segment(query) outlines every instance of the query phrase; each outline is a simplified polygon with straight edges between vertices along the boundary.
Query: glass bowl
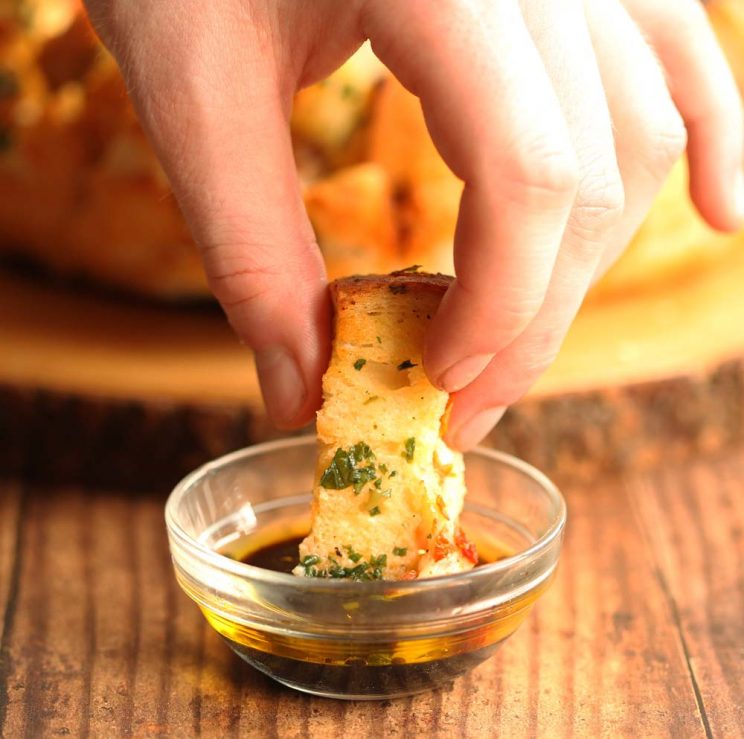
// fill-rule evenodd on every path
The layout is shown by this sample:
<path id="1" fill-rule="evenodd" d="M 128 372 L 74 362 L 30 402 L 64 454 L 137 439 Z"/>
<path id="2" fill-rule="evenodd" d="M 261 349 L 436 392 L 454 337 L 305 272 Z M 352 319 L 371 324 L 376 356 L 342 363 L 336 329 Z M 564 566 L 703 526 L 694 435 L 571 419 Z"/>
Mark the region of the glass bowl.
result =
<path id="1" fill-rule="evenodd" d="M 265 443 L 229 454 L 199 468 L 176 486 L 164 509 L 176 579 L 234 651 L 254 667 L 287 686 L 316 695 L 348 699 L 374 699 L 408 695 L 437 687 L 485 660 L 519 626 L 538 597 L 547 589 L 558 560 L 566 517 L 565 501 L 554 485 L 540 472 L 510 455 L 482 448 L 465 454 L 468 493 L 460 524 L 485 558 L 497 560 L 463 573 L 419 580 L 359 582 L 301 577 L 249 565 L 228 556 L 251 539 L 269 542 L 283 536 L 302 536 L 309 530 L 310 497 L 317 452 L 313 436 Z"/>

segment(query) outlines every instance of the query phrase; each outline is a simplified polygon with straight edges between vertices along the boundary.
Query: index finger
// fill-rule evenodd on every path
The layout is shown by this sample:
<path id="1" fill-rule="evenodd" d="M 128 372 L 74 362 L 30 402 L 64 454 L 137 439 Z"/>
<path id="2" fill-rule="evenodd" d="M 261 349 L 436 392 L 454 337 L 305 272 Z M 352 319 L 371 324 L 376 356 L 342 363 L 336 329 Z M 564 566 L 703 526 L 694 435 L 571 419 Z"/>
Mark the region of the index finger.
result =
<path id="1" fill-rule="evenodd" d="M 277 425 L 290 427 L 309 422 L 320 401 L 320 379 L 327 363 L 329 314 L 324 267 L 302 201 L 289 134 L 290 92 L 280 77 L 281 70 L 254 29 L 246 29 L 218 4 L 187 3 L 174 14 L 170 2 L 143 2 L 118 5 L 117 43 L 112 43 L 144 127 L 157 152 L 202 254 L 209 282 L 239 338 L 255 350 L 256 364 L 268 412 Z"/>
<path id="2" fill-rule="evenodd" d="M 364 30 L 378 55 L 407 87 L 420 98 L 432 138 L 448 165 L 465 183 L 455 239 L 456 278 L 431 325 L 425 360 L 427 372 L 434 382 L 450 392 L 460 389 L 478 376 L 497 352 L 518 336 L 538 311 L 544 299 L 578 184 L 578 166 L 569 133 L 556 95 L 515 0 L 494 3 L 424 2 L 417 0 L 401 4 L 386 0 L 367 5 Z M 394 9 L 400 20 L 393 30 L 387 21 Z"/>

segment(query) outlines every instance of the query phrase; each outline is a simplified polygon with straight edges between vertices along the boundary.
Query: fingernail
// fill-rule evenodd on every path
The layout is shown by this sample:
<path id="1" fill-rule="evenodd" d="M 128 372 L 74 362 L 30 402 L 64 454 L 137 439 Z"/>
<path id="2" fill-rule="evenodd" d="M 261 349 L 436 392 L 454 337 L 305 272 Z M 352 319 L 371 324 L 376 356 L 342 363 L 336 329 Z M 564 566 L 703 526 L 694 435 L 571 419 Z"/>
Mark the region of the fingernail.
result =
<path id="1" fill-rule="evenodd" d="M 736 176 L 734 187 L 734 203 L 737 215 L 739 219 L 744 220 L 744 170 L 739 169 Z"/>
<path id="2" fill-rule="evenodd" d="M 504 414 L 506 409 L 505 407 L 495 407 L 480 412 L 457 428 L 453 431 L 453 441 L 452 446 L 463 451 L 467 450 L 477 445 L 499 421 Z"/>
<path id="3" fill-rule="evenodd" d="M 495 355 L 491 354 L 481 354 L 468 357 L 456 363 L 444 372 L 439 379 L 438 385 L 445 390 L 450 393 L 458 391 L 469 384 L 474 380 L 483 372 Z"/>
<path id="4" fill-rule="evenodd" d="M 262 392 L 267 411 L 274 422 L 279 425 L 291 423 L 297 416 L 306 398 L 306 390 L 299 367 L 291 353 L 284 346 L 271 346 L 256 352 L 256 365 L 261 385 Z"/>

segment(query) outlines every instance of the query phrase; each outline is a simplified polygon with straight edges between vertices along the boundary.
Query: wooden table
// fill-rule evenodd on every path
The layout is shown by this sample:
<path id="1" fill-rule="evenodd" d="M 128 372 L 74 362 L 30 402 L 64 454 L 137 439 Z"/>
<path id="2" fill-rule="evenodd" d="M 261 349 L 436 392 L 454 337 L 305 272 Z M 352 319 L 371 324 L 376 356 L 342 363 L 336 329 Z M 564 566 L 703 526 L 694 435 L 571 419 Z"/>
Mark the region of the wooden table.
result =
<path id="1" fill-rule="evenodd" d="M 523 627 L 491 660 L 443 690 L 397 701 L 348 703 L 308 697 L 282 688 L 241 662 L 206 626 L 197 609 L 176 587 L 169 562 L 162 513 L 165 492 L 135 495 L 99 490 L 41 488 L 10 481 L 0 486 L 0 736 L 150 736 L 361 737 L 606 736 L 651 737 L 744 736 L 744 448 L 731 448 L 715 457 L 592 482 L 562 480 L 571 513 L 565 548 L 556 582 Z"/>

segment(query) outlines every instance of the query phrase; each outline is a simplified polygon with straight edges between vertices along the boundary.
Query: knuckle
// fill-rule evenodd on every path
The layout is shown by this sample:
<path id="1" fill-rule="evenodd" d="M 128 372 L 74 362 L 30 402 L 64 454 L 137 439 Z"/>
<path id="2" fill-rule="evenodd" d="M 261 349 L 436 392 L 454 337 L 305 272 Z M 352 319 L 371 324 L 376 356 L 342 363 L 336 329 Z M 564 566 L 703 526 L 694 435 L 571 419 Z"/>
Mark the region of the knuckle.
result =
<path id="1" fill-rule="evenodd" d="M 228 309 L 255 302 L 271 291 L 273 282 L 281 277 L 281 271 L 270 266 L 264 266 L 253 263 L 248 260 L 237 260 L 231 266 L 221 269 L 207 269 L 207 275 L 209 287 L 222 306 Z"/>
<path id="2" fill-rule="evenodd" d="M 524 375 L 504 385 L 498 394 L 497 405 L 510 406 L 519 401 L 526 393 L 529 390 L 531 383 L 525 381 Z"/>
<path id="3" fill-rule="evenodd" d="M 537 285 L 528 288 L 522 287 L 501 291 L 496 300 L 492 291 L 482 286 L 468 285 L 461 276 L 457 278 L 457 289 L 463 293 L 462 297 L 469 307 L 470 314 L 480 326 L 488 327 L 488 336 L 494 341 L 501 343 L 508 341 L 521 334 L 539 312 L 545 297 L 545 288 Z"/>
<path id="4" fill-rule="evenodd" d="M 533 321 L 539 310 L 543 301 L 543 295 L 532 295 L 534 296 L 525 297 L 518 302 L 513 302 L 504 306 L 494 318 L 495 332 L 502 336 L 514 337 L 520 334 Z"/>
<path id="5" fill-rule="evenodd" d="M 579 192 L 568 223 L 569 232 L 587 246 L 588 252 L 587 257 L 594 259 L 597 250 L 602 247 L 602 237 L 619 222 L 624 212 L 625 202 L 623 183 L 618 174 L 603 174 L 592 178 L 586 178 Z"/>
<path id="6" fill-rule="evenodd" d="M 317 245 L 313 238 L 292 240 L 292 248 L 280 248 L 276 236 L 255 224 L 245 224 L 241 218 L 230 219 L 222 218 L 211 223 L 207 237 L 199 240 L 199 246 L 210 288 L 220 303 L 227 309 L 265 299 L 270 294 L 276 294 L 288 288 L 294 291 L 301 290 L 312 281 L 320 267 Z"/>
<path id="7" fill-rule="evenodd" d="M 550 363 L 535 362 L 528 367 L 521 368 L 519 374 L 514 376 L 500 388 L 498 401 L 500 405 L 508 406 L 513 404 L 520 400 L 530 389 L 537 380 L 549 367 Z"/>
<path id="8" fill-rule="evenodd" d="M 646 122 L 641 128 L 642 133 L 639 139 L 642 143 L 641 150 L 638 154 L 644 168 L 654 179 L 663 180 L 686 149 L 687 143 L 687 132 L 682 119 L 678 112 L 674 109 L 661 119 Z"/>
<path id="9" fill-rule="evenodd" d="M 524 369 L 524 378 L 529 388 L 535 381 L 549 369 L 556 359 L 557 353 L 557 348 L 551 348 L 545 351 L 536 353 L 531 359 Z"/>
<path id="10" fill-rule="evenodd" d="M 558 145 L 547 140 L 523 148 L 513 154 L 506 167 L 507 193 L 512 193 L 512 197 L 529 206 L 539 206 L 546 202 L 572 202 L 579 185 L 580 177 L 579 167 L 575 154 L 571 148 Z"/>
<path id="11" fill-rule="evenodd" d="M 538 379 L 551 367 L 557 357 L 558 345 L 540 351 L 530 352 L 528 356 L 521 355 L 513 371 L 509 372 L 509 380 L 501 385 L 499 393 L 499 404 L 510 405 L 520 400 Z"/>

